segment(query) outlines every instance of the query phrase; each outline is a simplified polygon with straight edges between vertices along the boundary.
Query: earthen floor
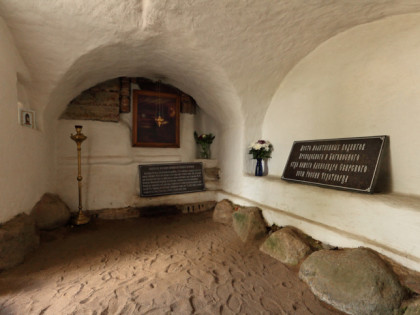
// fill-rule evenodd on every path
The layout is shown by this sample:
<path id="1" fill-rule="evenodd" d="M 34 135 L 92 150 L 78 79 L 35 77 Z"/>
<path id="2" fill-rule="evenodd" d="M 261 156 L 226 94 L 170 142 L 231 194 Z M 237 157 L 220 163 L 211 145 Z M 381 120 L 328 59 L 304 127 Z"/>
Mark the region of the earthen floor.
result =
<path id="1" fill-rule="evenodd" d="M 84 227 L 66 228 L 43 234 L 41 247 L 29 256 L 24 263 L 10 270 L 0 273 L 0 314 L 98 314 L 292 314 L 341 314 L 320 302 L 300 279 L 295 271 L 290 270 L 279 262 L 259 251 L 257 246 L 242 243 L 230 227 L 212 221 L 210 212 L 198 214 L 111 221 L 96 221 Z"/>

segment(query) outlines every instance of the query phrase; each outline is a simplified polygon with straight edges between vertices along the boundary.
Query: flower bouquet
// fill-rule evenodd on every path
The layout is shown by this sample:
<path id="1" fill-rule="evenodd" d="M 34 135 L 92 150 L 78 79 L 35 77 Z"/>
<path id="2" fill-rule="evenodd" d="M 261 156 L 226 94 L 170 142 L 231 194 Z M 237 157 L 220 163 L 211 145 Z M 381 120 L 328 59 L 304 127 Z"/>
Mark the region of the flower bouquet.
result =
<path id="1" fill-rule="evenodd" d="M 253 154 L 253 159 L 256 159 L 257 161 L 255 172 L 255 176 L 262 176 L 263 174 L 262 159 L 271 158 L 271 154 L 273 150 L 273 146 L 272 145 L 269 141 L 263 140 L 259 140 L 250 144 L 249 149 L 249 154 Z"/>
<path id="2" fill-rule="evenodd" d="M 198 135 L 197 132 L 194 132 L 194 137 L 196 142 L 200 147 L 200 158 L 206 159 L 210 159 L 211 156 L 210 147 L 215 137 L 212 133 Z"/>

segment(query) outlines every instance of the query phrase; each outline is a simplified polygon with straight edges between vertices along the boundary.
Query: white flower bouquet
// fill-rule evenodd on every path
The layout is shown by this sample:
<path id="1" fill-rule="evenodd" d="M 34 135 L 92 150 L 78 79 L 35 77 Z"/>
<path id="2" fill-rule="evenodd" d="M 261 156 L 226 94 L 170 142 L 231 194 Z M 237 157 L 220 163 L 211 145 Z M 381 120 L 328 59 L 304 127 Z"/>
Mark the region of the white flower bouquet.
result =
<path id="1" fill-rule="evenodd" d="M 253 154 L 253 159 L 260 159 L 271 158 L 271 154 L 273 150 L 273 146 L 272 145 L 269 141 L 263 140 L 258 140 L 258 141 L 251 143 L 249 147 L 249 154 Z"/>

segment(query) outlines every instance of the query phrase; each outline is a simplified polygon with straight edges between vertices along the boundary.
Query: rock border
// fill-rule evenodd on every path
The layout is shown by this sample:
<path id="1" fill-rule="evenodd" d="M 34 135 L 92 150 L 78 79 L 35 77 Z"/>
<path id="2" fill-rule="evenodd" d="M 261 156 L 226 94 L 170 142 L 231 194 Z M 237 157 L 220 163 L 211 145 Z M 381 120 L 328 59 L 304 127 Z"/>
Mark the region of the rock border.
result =
<path id="1" fill-rule="evenodd" d="M 418 314 L 420 302 L 420 273 L 409 269 L 395 262 L 391 259 L 371 249 L 365 247 L 341 249 L 321 242 L 315 239 L 294 227 L 290 226 L 280 227 L 274 225 L 270 227 L 266 226 L 266 229 L 269 230 L 268 235 L 260 245 L 260 250 L 278 260 L 293 270 L 300 272 L 301 268 L 310 257 L 320 251 L 329 251 L 333 252 L 346 251 L 368 251 L 371 256 L 389 273 L 390 279 L 395 278 L 397 287 L 401 287 L 401 290 L 395 289 L 395 294 L 400 294 L 395 301 L 389 304 L 383 304 L 389 306 L 389 310 L 384 311 L 383 306 L 370 306 L 371 310 L 361 311 L 360 309 L 352 310 L 348 308 L 339 306 L 328 299 L 323 299 L 318 296 L 318 298 L 340 310 L 342 310 L 350 314 L 385 314 L 402 315 L 407 311 L 406 315 Z M 274 254 L 267 253 L 267 248 L 274 245 L 272 241 L 273 235 L 283 234 L 282 230 L 292 230 L 293 237 L 306 244 L 311 250 L 304 250 L 304 255 L 292 263 L 280 259 Z M 240 213 L 240 209 L 252 208 L 257 209 L 262 213 L 261 209 L 254 207 L 243 207 L 233 203 L 227 199 L 223 199 L 224 203 L 228 202 L 231 206 L 232 211 L 233 227 L 243 242 L 255 242 L 255 238 L 251 237 L 249 238 L 241 236 L 235 227 L 235 216 L 238 217 L 238 213 Z M 382 289 L 390 290 L 383 287 L 383 282 L 379 284 L 379 295 L 383 294 Z M 268 239 L 271 244 L 266 244 Z M 216 204 L 216 209 L 219 204 L 220 202 Z"/>
<path id="2" fill-rule="evenodd" d="M 35 222 L 33 218 L 24 213 L 23 213 L 16 216 L 10 220 L 0 225 L 0 270 L 4 270 L 9 269 L 23 262 L 28 253 L 32 252 L 39 246 L 40 240 L 39 234 L 36 228 Z"/>

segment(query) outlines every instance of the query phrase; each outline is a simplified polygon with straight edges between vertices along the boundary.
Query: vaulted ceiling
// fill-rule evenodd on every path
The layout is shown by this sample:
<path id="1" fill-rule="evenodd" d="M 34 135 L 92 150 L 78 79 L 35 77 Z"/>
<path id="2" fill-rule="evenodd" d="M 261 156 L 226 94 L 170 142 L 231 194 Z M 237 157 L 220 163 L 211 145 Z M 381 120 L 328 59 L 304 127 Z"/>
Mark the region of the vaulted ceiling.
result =
<path id="1" fill-rule="evenodd" d="M 347 1 L 313 0 L 264 1 L 246 0 L 142 0 L 59 0 L 51 1 L 29 0 L 0 0 L 0 14 L 9 26 L 17 47 L 30 73 L 30 78 L 22 79 L 22 83 L 28 90 L 33 108 L 51 110 L 53 117 L 57 117 L 70 100 L 85 89 L 107 79 L 123 75 L 159 78 L 178 87 L 193 96 L 202 108 L 218 120 L 240 113 L 244 119 L 258 118 L 267 106 L 273 94 L 285 76 L 295 64 L 322 43 L 338 33 L 358 25 L 394 15 L 420 11 L 420 2 L 416 0 L 367 0 Z"/>

